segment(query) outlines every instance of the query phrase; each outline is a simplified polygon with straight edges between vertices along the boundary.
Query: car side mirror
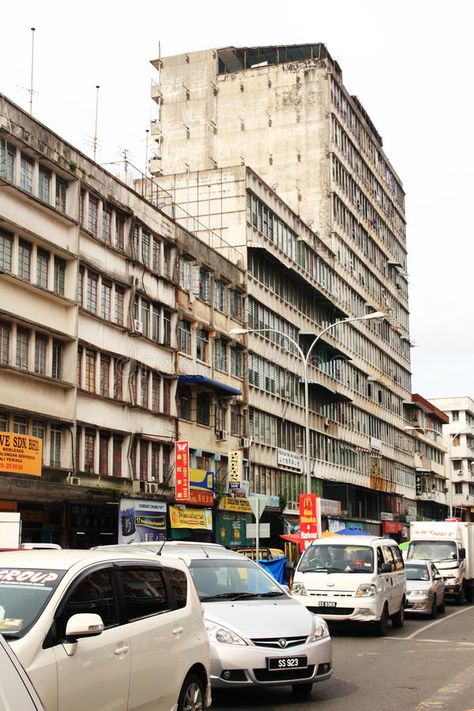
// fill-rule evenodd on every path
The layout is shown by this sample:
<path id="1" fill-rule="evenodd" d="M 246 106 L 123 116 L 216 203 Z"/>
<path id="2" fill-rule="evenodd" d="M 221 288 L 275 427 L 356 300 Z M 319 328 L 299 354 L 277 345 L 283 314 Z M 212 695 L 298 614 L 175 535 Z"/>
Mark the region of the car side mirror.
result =
<path id="1" fill-rule="evenodd" d="M 460 548 L 459 551 L 459 558 L 460 560 L 464 560 L 466 556 L 466 552 L 465 548 Z M 453 558 L 457 557 L 454 554 L 453 553 Z"/>
<path id="2" fill-rule="evenodd" d="M 71 616 L 68 621 L 66 627 L 65 636 L 70 640 L 76 640 L 82 637 L 88 637 L 100 635 L 104 630 L 104 624 L 100 615 L 93 613 L 79 613 Z"/>
<path id="3" fill-rule="evenodd" d="M 436 580 L 441 580 L 443 579 L 441 575 L 440 574 L 436 574 L 433 579 Z"/>

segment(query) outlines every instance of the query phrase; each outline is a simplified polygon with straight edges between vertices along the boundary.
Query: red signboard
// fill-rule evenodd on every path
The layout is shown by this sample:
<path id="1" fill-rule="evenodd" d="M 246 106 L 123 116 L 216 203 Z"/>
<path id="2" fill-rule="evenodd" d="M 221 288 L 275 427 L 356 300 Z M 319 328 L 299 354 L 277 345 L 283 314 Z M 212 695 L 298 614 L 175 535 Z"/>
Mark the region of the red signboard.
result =
<path id="1" fill-rule="evenodd" d="M 320 498 L 314 494 L 300 494 L 299 499 L 300 527 L 300 537 L 303 547 L 307 546 L 310 542 L 321 535 L 321 513 Z"/>
<path id="2" fill-rule="evenodd" d="M 176 482 L 175 489 L 175 497 L 176 501 L 188 501 L 190 496 L 189 479 L 189 445 L 188 441 L 177 441 L 175 444 L 175 461 L 176 471 L 175 478 Z"/>
<path id="3" fill-rule="evenodd" d="M 189 493 L 189 497 L 186 503 L 207 507 L 212 507 L 214 504 L 214 492 L 200 491 L 191 487 Z"/>

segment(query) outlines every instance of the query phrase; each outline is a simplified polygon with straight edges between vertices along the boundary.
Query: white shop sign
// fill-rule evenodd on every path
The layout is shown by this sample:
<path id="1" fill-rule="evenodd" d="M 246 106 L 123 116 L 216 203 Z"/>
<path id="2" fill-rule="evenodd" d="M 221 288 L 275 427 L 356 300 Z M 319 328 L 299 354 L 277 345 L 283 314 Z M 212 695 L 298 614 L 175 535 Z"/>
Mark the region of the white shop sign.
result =
<path id="1" fill-rule="evenodd" d="M 278 465 L 285 467 L 291 468 L 300 471 L 302 470 L 302 459 L 301 455 L 294 453 L 294 452 L 282 449 L 277 449 L 277 461 Z"/>

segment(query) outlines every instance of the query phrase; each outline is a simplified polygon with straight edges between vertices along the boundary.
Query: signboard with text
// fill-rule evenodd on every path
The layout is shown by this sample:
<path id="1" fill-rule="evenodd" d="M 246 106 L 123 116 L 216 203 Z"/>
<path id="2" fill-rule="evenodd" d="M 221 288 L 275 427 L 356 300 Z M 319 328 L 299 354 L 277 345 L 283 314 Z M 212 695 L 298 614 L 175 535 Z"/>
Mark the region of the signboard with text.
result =
<path id="1" fill-rule="evenodd" d="M 166 517 L 167 505 L 163 502 L 124 498 L 120 500 L 119 517 L 118 544 L 124 544 L 165 540 L 166 538 Z"/>
<path id="2" fill-rule="evenodd" d="M 300 537 L 303 543 L 307 545 L 313 540 L 317 538 L 321 535 L 321 507 L 320 498 L 314 494 L 300 494 L 299 498 L 300 528 Z"/>
<path id="3" fill-rule="evenodd" d="M 176 482 L 175 487 L 175 497 L 176 501 L 188 501 L 190 493 L 189 478 L 189 445 L 188 441 L 177 441 L 175 445 L 175 463 L 176 471 L 175 478 Z"/>
<path id="4" fill-rule="evenodd" d="M 7 432 L 0 432 L 0 472 L 4 472 L 37 476 L 41 476 L 42 460 L 42 441 L 40 438 Z"/>

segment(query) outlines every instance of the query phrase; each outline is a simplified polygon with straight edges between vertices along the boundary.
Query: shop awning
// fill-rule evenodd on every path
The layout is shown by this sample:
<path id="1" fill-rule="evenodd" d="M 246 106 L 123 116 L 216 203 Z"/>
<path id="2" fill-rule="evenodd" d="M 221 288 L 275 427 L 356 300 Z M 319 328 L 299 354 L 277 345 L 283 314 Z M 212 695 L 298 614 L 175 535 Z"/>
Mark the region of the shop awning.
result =
<path id="1" fill-rule="evenodd" d="M 185 385 L 203 385 L 219 391 L 230 397 L 234 395 L 242 395 L 241 391 L 238 389 L 221 382 L 212 379 L 206 376 L 200 375 L 179 375 L 178 380 L 179 383 Z"/>

